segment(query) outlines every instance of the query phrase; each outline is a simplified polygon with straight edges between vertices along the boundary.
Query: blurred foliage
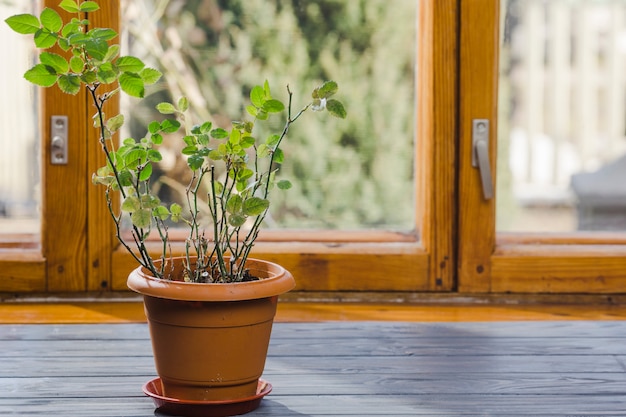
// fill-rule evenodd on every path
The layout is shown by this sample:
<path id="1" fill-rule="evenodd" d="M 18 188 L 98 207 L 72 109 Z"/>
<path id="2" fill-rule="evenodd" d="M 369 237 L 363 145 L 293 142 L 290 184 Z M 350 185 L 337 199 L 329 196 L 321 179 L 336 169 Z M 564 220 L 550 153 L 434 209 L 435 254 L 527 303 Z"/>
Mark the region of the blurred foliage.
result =
<path id="1" fill-rule="evenodd" d="M 127 41 L 131 52 L 164 72 L 164 81 L 140 107 L 129 102 L 135 121 L 131 135 L 141 137 L 140 126 L 155 117 L 154 103 L 176 100 L 181 94 L 189 97 L 192 112 L 201 120 L 210 118 L 225 123 L 242 116 L 250 88 L 266 79 L 275 87 L 274 95 L 284 100 L 288 94 L 280 94 L 279 85 L 288 86 L 293 90 L 295 108 L 309 101 L 308 92 L 327 78 L 340 83 L 339 95 L 350 115 L 347 120 L 330 120 L 320 123 L 312 117 L 293 128 L 282 147 L 288 159 L 279 174 L 293 183 L 292 190 L 274 193 L 271 212 L 266 220 L 270 227 L 350 229 L 376 228 L 398 230 L 414 229 L 414 142 L 415 108 L 416 2 L 412 0 L 188 0 L 125 0 L 123 4 L 124 25 L 130 35 Z M 187 180 L 178 176 L 177 162 L 164 157 L 161 197 L 175 200 Z M 149 25 L 159 37 L 146 38 Z"/>

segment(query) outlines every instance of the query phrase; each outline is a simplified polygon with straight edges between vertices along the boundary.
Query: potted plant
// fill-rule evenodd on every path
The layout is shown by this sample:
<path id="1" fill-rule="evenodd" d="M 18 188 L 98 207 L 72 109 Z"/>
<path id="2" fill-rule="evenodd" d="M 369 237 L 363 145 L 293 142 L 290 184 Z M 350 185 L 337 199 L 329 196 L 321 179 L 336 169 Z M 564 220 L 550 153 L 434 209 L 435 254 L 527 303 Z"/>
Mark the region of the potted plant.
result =
<path id="1" fill-rule="evenodd" d="M 10 17 L 5 22 L 16 32 L 33 36 L 35 45 L 42 50 L 38 63 L 25 73 L 26 80 L 43 87 L 57 86 L 66 94 L 87 93 L 96 111 L 93 118 L 106 164 L 93 174 L 93 183 L 103 187 L 118 241 L 136 260 L 139 266 L 129 274 L 128 286 L 143 295 L 152 339 L 158 377 L 143 387 L 162 410 L 188 413 L 237 414 L 253 410 L 272 386 L 260 379 L 264 366 L 278 295 L 295 287 L 292 275 L 279 265 L 249 257 L 270 204 L 269 196 L 274 189 L 289 189 L 290 182 L 276 179 L 278 167 L 285 159 L 280 147 L 291 126 L 308 110 L 325 111 L 344 119 L 346 115 L 343 105 L 332 97 L 337 91 L 337 83 L 330 81 L 313 90 L 311 101 L 296 113 L 292 111 L 292 94 L 287 86 L 287 105 L 273 97 L 268 81 L 251 89 L 247 120 L 236 121 L 226 128 L 213 125 L 210 121 L 195 123 L 187 117 L 188 101 L 184 97 L 173 103 L 160 103 L 157 108 L 164 118 L 149 123 L 145 137 L 116 140 L 116 134 L 124 124 L 124 115 L 105 115 L 104 104 L 122 93 L 139 98 L 144 98 L 146 86 L 157 82 L 161 76 L 160 71 L 148 67 L 136 56 L 120 56 L 120 46 L 114 43 L 118 33 L 108 28 L 92 28 L 85 16 L 100 9 L 96 1 L 62 0 L 58 7 L 76 16 L 65 22 L 55 9 L 45 8 L 39 15 L 23 14 Z M 190 171 L 185 204 L 164 205 L 152 190 L 153 168 L 161 159 L 159 145 L 173 137 L 183 141 L 182 155 Z M 255 125 L 285 112 L 286 117 L 281 129 L 263 140 L 254 138 Z M 171 223 L 182 223 L 188 230 L 183 256 L 174 256 L 169 235 Z M 161 241 L 158 253 L 151 253 L 146 240 L 155 233 Z"/>

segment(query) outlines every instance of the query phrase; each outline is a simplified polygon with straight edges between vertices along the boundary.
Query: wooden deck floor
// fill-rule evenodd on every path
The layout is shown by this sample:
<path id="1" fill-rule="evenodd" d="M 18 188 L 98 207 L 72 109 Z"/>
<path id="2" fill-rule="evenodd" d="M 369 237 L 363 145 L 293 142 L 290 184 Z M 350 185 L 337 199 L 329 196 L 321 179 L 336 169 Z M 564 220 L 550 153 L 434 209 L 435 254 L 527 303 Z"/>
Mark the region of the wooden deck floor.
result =
<path id="1" fill-rule="evenodd" d="M 356 416 L 361 417 L 384 416 L 406 417 L 415 416 L 626 416 L 626 321 L 566 321 L 411 322 L 355 321 L 308 323 L 276 323 L 264 376 L 275 388 L 251 416 Z M 142 384 L 155 376 L 147 328 L 144 323 L 120 324 L 0 324 L 0 416 L 108 416 L 143 417 L 155 415 L 153 403 L 140 392 Z"/>

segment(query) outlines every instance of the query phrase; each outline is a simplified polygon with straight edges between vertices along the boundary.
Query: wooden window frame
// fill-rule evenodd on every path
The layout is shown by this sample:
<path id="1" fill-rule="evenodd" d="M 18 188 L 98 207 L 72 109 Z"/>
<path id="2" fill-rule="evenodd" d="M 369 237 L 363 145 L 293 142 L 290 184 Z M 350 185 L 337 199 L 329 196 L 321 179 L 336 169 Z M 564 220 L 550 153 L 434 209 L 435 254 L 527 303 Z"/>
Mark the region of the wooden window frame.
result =
<path id="1" fill-rule="evenodd" d="M 461 1 L 460 59 L 459 206 L 458 263 L 459 291 L 465 293 L 582 294 L 588 293 L 613 294 L 626 292 L 626 239 L 616 234 L 604 233 L 535 234 L 507 233 L 497 234 L 495 228 L 495 199 L 485 200 L 482 196 L 479 172 L 471 166 L 472 147 L 471 143 L 472 119 L 485 118 L 492 120 L 490 137 L 497 138 L 497 98 L 500 7 L 500 1 L 485 0 Z M 490 140 L 491 168 L 495 185 L 495 160 L 497 140 Z"/>
<path id="2" fill-rule="evenodd" d="M 419 2 L 418 39 L 418 60 L 416 132 L 416 199 L 425 203 L 415 211 L 421 233 L 404 234 L 387 232 L 307 232 L 274 232 L 266 231 L 260 237 L 253 251 L 253 256 L 281 263 L 297 277 L 297 291 L 448 291 L 454 287 L 455 259 L 453 232 L 455 226 L 456 124 L 457 0 L 425 0 Z M 118 246 L 112 253 L 112 290 L 125 290 L 127 273 L 136 265 L 132 257 Z M 182 244 L 174 246 L 174 253 L 182 253 Z"/>

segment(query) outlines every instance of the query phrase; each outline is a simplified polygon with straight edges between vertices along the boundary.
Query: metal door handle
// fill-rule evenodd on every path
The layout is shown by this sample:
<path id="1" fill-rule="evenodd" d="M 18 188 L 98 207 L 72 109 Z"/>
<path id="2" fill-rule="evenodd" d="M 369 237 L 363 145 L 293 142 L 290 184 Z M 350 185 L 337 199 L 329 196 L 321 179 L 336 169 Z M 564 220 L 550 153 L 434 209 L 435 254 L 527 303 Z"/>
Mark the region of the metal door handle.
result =
<path id="1" fill-rule="evenodd" d="M 477 167 L 479 170 L 482 185 L 483 195 L 486 200 L 493 198 L 493 187 L 491 170 L 489 156 L 489 119 L 473 119 L 472 142 L 473 140 L 472 165 L 473 167 Z"/>
<path id="2" fill-rule="evenodd" d="M 68 117 L 63 115 L 55 115 L 51 117 L 51 130 L 50 134 L 51 139 L 50 146 L 50 162 L 54 165 L 64 165 L 68 163 Z"/>

